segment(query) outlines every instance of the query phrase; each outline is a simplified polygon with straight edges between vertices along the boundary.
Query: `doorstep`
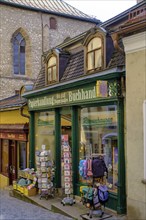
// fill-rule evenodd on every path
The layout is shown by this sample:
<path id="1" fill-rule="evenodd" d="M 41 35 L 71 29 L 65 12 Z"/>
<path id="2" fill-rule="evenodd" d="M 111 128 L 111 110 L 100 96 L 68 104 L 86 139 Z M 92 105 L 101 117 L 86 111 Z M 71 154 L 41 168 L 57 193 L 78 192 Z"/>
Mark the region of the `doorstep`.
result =
<path id="1" fill-rule="evenodd" d="M 63 198 L 57 196 L 54 198 L 50 196 L 47 201 L 46 199 L 42 197 L 41 200 L 39 195 L 40 194 L 38 194 L 34 196 L 30 196 L 30 197 L 23 194 L 18 191 L 13 189 L 9 189 L 9 193 L 11 197 L 12 196 L 22 200 L 26 202 L 28 202 L 54 212 L 59 213 L 68 217 L 70 217 L 76 220 L 90 219 L 95 220 L 93 219 L 99 220 L 103 219 L 112 220 L 126 220 L 126 216 L 123 216 L 117 215 L 111 211 L 106 209 L 105 214 L 104 216 L 103 214 L 103 218 L 97 218 L 99 217 L 94 218 L 94 216 L 91 218 L 89 218 L 87 213 L 89 212 L 89 209 L 84 206 L 80 201 L 80 197 L 76 197 L 75 200 L 75 204 L 71 205 L 73 206 L 66 204 L 68 205 L 63 205 L 61 202 Z"/>

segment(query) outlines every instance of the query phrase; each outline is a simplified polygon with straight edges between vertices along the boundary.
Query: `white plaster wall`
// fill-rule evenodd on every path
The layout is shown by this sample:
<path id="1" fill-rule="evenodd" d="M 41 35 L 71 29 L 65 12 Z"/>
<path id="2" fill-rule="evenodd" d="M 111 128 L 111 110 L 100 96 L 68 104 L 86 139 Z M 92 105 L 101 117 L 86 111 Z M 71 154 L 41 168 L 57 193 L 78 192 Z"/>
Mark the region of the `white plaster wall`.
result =
<path id="1" fill-rule="evenodd" d="M 146 53 L 145 40 L 146 32 L 138 34 L 127 37 L 123 40 L 125 48 L 126 54 L 126 125 L 127 129 L 126 134 L 126 154 L 127 161 L 126 168 L 127 190 L 127 204 L 128 218 L 134 220 L 146 219 L 146 185 L 142 181 L 144 178 L 144 130 L 143 103 L 146 98 Z"/>

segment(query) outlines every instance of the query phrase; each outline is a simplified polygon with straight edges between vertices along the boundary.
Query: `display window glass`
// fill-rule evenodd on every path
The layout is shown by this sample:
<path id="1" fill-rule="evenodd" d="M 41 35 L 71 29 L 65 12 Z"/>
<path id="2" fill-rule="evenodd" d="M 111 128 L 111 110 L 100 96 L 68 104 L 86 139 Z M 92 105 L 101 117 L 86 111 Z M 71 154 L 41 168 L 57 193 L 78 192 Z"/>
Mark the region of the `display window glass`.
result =
<path id="1" fill-rule="evenodd" d="M 54 151 L 55 145 L 55 112 L 51 111 L 47 111 L 43 112 L 39 112 L 35 113 L 35 150 L 37 151 L 41 151 L 42 149 L 42 145 L 44 145 L 46 150 L 49 150 L 53 160 L 54 158 L 55 149 Z"/>
<path id="2" fill-rule="evenodd" d="M 8 140 L 2 140 L 1 153 L 1 160 L 2 158 L 1 162 L 2 160 L 1 167 L 1 171 L 3 175 L 8 176 L 9 164 L 9 151 Z"/>
<path id="3" fill-rule="evenodd" d="M 106 164 L 108 171 L 107 184 L 109 188 L 109 190 L 116 192 L 117 192 L 118 172 L 118 161 L 117 130 L 117 106 L 115 105 L 111 105 L 109 106 L 103 106 L 83 108 L 81 111 L 80 136 L 79 161 L 80 160 L 85 159 L 91 157 L 92 159 L 92 155 L 102 155 Z M 79 175 L 80 182 L 86 182 L 86 180 L 83 180 Z"/>
<path id="4" fill-rule="evenodd" d="M 18 169 L 22 170 L 26 168 L 27 162 L 27 156 L 26 143 L 24 142 L 19 142 L 17 143 L 18 147 L 18 159 L 17 157 L 18 161 Z"/>

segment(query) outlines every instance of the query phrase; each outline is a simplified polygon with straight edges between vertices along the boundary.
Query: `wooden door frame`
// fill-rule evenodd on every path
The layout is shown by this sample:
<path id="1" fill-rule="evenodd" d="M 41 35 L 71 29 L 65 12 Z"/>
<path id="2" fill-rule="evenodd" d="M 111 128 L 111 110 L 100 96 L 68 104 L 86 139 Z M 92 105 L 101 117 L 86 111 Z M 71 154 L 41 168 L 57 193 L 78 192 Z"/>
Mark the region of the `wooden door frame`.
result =
<path id="1" fill-rule="evenodd" d="M 11 185 L 13 180 L 16 179 L 17 179 L 17 141 L 13 140 L 9 140 L 9 173 L 8 171 L 9 175 L 9 185 Z M 13 171 L 10 171 L 10 166 L 14 166 L 15 172 L 13 176 L 13 173 L 10 173 Z M 13 155 L 14 157 L 14 164 L 12 164 L 13 162 Z M 14 150 L 14 156 L 13 154 L 12 147 Z M 14 142 L 14 144 L 11 143 Z"/>

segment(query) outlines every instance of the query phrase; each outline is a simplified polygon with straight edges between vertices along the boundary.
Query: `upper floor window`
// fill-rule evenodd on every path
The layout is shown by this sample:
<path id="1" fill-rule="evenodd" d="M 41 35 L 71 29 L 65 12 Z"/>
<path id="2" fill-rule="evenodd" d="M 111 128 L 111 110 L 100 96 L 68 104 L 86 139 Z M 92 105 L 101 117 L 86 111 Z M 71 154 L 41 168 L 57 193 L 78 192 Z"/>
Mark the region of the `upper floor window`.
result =
<path id="1" fill-rule="evenodd" d="M 53 17 L 51 17 L 50 20 L 50 29 L 56 29 L 57 27 L 57 22 L 55 18 Z"/>
<path id="2" fill-rule="evenodd" d="M 87 45 L 87 70 L 88 72 L 93 71 L 102 67 L 102 41 L 100 37 L 95 37 L 91 39 Z"/>
<path id="3" fill-rule="evenodd" d="M 48 84 L 53 82 L 57 81 L 57 60 L 55 56 L 53 56 L 49 58 L 47 65 L 47 82 Z"/>
<path id="4" fill-rule="evenodd" d="M 18 34 L 14 36 L 12 40 L 13 48 L 13 64 L 14 74 L 19 75 L 25 75 L 25 48 L 26 44 L 25 40 L 21 34 L 22 33 L 16 33 Z"/>

